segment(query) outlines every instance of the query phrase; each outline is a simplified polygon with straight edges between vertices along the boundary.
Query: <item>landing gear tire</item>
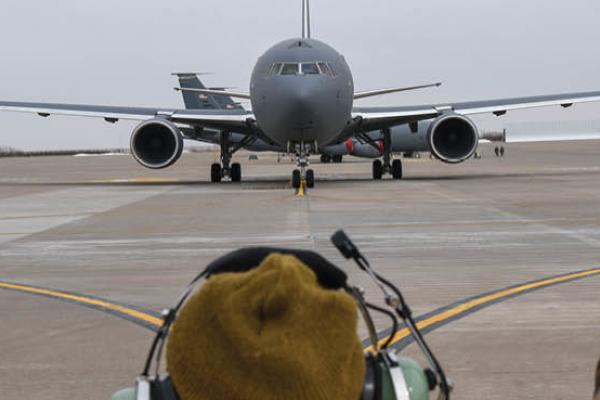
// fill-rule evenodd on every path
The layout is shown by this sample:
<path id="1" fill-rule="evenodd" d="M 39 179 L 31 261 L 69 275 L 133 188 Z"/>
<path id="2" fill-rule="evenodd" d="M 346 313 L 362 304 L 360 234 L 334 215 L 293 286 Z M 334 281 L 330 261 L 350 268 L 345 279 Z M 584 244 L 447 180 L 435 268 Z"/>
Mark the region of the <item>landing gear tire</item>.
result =
<path id="1" fill-rule="evenodd" d="M 320 157 L 321 162 L 326 164 L 331 162 L 331 156 L 324 154 Z"/>
<path id="2" fill-rule="evenodd" d="M 315 180 L 314 171 L 311 169 L 310 169 L 306 171 L 306 184 L 307 188 L 314 188 L 315 184 Z"/>
<path id="3" fill-rule="evenodd" d="M 241 182 L 242 178 L 242 174 L 241 165 L 238 163 L 234 163 L 231 165 L 231 169 L 230 174 L 232 182 Z"/>
<path id="4" fill-rule="evenodd" d="M 376 180 L 381 180 L 383 175 L 383 163 L 379 160 L 375 160 L 373 163 L 372 171 L 373 179 Z"/>
<path id="5" fill-rule="evenodd" d="M 217 163 L 213 163 L 211 167 L 211 182 L 213 183 L 217 183 L 221 182 L 222 176 L 222 172 L 221 165 Z"/>
<path id="6" fill-rule="evenodd" d="M 301 185 L 301 175 L 300 170 L 297 169 L 293 171 L 292 176 L 292 187 L 295 189 L 299 189 Z"/>
<path id="7" fill-rule="evenodd" d="M 334 163 L 342 163 L 343 159 L 343 156 L 341 155 L 336 155 L 332 157 Z"/>
<path id="8" fill-rule="evenodd" d="M 401 160 L 394 160 L 392 164 L 392 175 L 393 179 L 398 180 L 402 179 L 403 175 L 403 168 Z"/>

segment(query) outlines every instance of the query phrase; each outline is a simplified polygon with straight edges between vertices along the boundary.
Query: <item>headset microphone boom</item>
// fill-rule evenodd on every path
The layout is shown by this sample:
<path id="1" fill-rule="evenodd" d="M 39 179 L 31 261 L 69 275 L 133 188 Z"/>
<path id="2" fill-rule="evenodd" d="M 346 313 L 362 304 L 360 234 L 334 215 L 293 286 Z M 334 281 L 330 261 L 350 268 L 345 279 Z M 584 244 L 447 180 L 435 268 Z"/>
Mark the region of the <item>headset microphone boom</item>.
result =
<path id="1" fill-rule="evenodd" d="M 440 398 L 449 400 L 451 389 L 443 369 L 426 342 L 412 316 L 412 312 L 400 290 L 393 284 L 374 270 L 368 261 L 344 231 L 340 230 L 332 236 L 331 241 L 340 252 L 346 259 L 352 259 L 356 262 L 360 269 L 367 273 L 384 294 L 386 304 L 393 309 L 404 322 L 410 331 L 414 339 L 436 372 L 440 380 L 439 386 L 440 390 Z"/>

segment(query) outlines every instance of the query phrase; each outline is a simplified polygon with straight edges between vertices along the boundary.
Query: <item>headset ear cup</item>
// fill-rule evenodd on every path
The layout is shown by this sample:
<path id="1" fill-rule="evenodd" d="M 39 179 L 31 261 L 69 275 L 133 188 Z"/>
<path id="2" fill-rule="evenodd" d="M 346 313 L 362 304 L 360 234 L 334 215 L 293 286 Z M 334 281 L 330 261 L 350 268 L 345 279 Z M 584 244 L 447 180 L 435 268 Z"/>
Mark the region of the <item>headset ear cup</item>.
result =
<path id="1" fill-rule="evenodd" d="M 365 372 L 365 381 L 363 385 L 363 389 L 361 397 L 361 400 L 377 400 L 378 384 L 378 376 L 381 376 L 379 369 L 379 364 L 375 356 L 369 353 L 365 358 L 366 367 Z"/>
<path id="2" fill-rule="evenodd" d="M 154 381 L 152 385 L 151 396 L 151 400 L 180 400 L 170 377 L 166 377 L 166 378 Z"/>

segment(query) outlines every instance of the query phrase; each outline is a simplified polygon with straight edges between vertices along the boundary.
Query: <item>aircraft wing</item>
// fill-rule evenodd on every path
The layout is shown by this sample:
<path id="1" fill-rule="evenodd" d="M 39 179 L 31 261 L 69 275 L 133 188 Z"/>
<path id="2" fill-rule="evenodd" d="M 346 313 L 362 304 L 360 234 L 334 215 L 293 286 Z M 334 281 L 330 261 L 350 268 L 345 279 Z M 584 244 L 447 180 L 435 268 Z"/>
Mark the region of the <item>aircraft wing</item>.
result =
<path id="1" fill-rule="evenodd" d="M 41 103 L 15 102 L 8 102 L 0 101 L 0 111 L 31 113 L 46 117 L 57 115 L 102 118 L 109 122 L 114 123 L 121 119 L 142 121 L 158 117 L 163 117 L 173 122 L 210 128 L 221 129 L 244 133 L 248 131 L 248 124 L 255 119 L 252 114 L 242 109 L 204 110 L 182 110 L 166 108 L 152 108 L 105 106 Z"/>
<path id="2" fill-rule="evenodd" d="M 506 143 L 525 143 L 548 142 L 575 141 L 600 140 L 600 132 L 557 132 L 557 133 L 522 135 L 515 135 L 507 134 L 505 140 Z"/>
<path id="3" fill-rule="evenodd" d="M 595 102 L 600 102 L 600 91 L 595 92 L 588 92 L 539 96 L 480 101 L 465 102 L 418 106 L 396 107 L 369 107 L 355 108 L 352 115 L 359 123 L 359 129 L 363 131 L 370 131 L 437 117 L 445 113 L 450 112 L 465 115 L 470 115 L 490 113 L 500 116 L 505 114 L 509 111 L 552 106 L 561 106 L 566 108 L 578 103 Z"/>

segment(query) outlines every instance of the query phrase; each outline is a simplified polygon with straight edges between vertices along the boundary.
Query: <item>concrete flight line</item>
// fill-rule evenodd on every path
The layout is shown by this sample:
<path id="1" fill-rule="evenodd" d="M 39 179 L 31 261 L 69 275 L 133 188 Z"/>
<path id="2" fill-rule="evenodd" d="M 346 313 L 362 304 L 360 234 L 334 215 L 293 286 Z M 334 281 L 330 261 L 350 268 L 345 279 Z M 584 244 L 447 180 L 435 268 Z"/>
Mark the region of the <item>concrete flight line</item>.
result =
<path id="1" fill-rule="evenodd" d="M 158 313 L 143 310 L 97 298 L 84 295 L 47 289 L 26 285 L 4 282 L 0 282 L 0 289 L 4 289 L 41 296 L 72 303 L 93 309 L 106 312 L 125 319 L 151 330 L 155 330 L 162 325 L 162 319 Z"/>
<path id="2" fill-rule="evenodd" d="M 466 317 L 476 312 L 513 298 L 525 295 L 537 290 L 548 288 L 556 285 L 569 283 L 581 279 L 600 276 L 600 268 L 597 268 L 553 277 L 518 285 L 473 297 L 437 310 L 418 318 L 418 326 L 426 334 L 438 329 L 452 322 Z M 0 289 L 4 289 L 41 296 L 72 303 L 112 314 L 154 331 L 160 327 L 163 321 L 159 313 L 117 303 L 102 299 L 79 294 L 41 288 L 32 286 L 0 281 Z M 397 332 L 392 342 L 394 347 L 403 349 L 413 342 L 408 330 L 405 326 Z M 389 337 L 390 331 L 380 333 L 380 345 L 384 344 Z M 367 347 L 364 351 L 372 351 L 372 347 Z"/>
<path id="3" fill-rule="evenodd" d="M 180 183 L 181 181 L 180 179 L 170 178 L 134 178 L 130 179 L 116 179 L 94 180 L 89 183 L 102 184 L 163 184 Z"/>
<path id="4" fill-rule="evenodd" d="M 544 289 L 549 287 L 572 282 L 578 280 L 595 276 L 600 276 L 600 268 L 566 274 L 518 285 L 466 299 L 454 304 L 434 311 L 418 318 L 417 326 L 425 334 L 429 333 L 457 320 L 464 318 L 476 312 L 513 298 L 522 296 L 530 293 L 534 291 Z M 407 327 L 403 327 L 395 334 L 392 344 L 395 348 L 402 350 L 414 342 Z M 390 331 L 380 334 L 379 346 L 383 345 L 389 339 Z M 367 347 L 365 351 L 372 351 L 372 347 Z"/>

